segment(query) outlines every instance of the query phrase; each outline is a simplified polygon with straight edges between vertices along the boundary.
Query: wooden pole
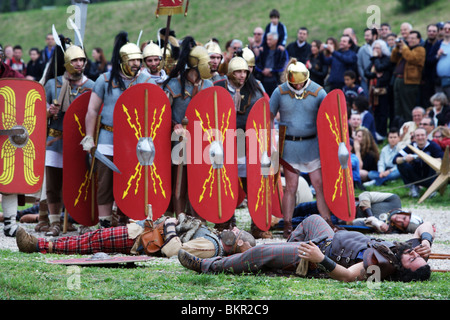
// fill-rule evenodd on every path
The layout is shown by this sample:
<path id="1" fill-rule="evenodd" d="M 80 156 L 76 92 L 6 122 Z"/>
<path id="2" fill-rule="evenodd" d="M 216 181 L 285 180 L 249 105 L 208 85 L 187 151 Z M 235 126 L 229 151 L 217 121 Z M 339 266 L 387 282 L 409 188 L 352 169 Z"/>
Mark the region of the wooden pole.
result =
<path id="1" fill-rule="evenodd" d="M 219 219 L 223 218 L 222 217 L 221 195 L 221 180 L 220 182 L 221 174 L 221 170 L 219 167 L 217 170 L 217 179 L 218 199 L 218 203 Z M 219 141 L 219 132 L 218 113 L 218 109 L 217 92 L 214 92 L 214 103 L 215 123 L 216 128 L 215 131 L 216 141 L 220 142 Z"/>
<path id="2" fill-rule="evenodd" d="M 351 217 L 351 209 L 350 200 L 349 187 L 348 183 L 349 183 L 347 175 L 349 170 L 348 167 L 344 170 L 344 177 L 346 189 L 347 202 L 347 206 L 349 217 Z M 341 142 L 345 142 L 343 130 L 343 125 L 341 117 L 341 111 L 340 96 L 338 93 L 337 98 L 338 107 L 339 119 L 339 126 Z"/>
<path id="3" fill-rule="evenodd" d="M 144 197 L 145 205 L 144 209 L 145 215 L 147 218 L 149 214 L 148 199 L 148 168 L 149 170 L 148 165 L 144 165 L 145 175 L 145 184 Z M 148 91 L 146 88 L 145 93 L 144 109 L 145 125 L 145 137 L 148 137 Z"/>

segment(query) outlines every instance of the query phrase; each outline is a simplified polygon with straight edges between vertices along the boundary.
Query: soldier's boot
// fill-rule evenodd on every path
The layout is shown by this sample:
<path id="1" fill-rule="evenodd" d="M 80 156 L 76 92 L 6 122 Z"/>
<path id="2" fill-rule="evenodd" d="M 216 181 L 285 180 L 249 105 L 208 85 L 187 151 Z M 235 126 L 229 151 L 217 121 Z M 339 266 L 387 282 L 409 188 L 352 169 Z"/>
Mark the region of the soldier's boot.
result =
<path id="1" fill-rule="evenodd" d="M 178 253 L 178 258 L 181 264 L 185 267 L 191 270 L 201 273 L 201 264 L 203 259 L 197 257 L 193 255 L 182 249 L 180 249 Z"/>

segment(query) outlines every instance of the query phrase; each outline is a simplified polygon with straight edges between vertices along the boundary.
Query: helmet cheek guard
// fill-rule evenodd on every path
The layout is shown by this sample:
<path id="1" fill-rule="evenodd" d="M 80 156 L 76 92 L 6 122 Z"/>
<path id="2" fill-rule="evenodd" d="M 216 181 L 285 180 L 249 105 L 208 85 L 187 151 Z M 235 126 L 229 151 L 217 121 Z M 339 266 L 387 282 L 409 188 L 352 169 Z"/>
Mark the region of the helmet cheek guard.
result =
<path id="1" fill-rule="evenodd" d="M 191 51 L 188 58 L 188 66 L 191 68 L 195 68 L 199 71 L 200 77 L 204 80 L 209 79 L 213 76 L 211 75 L 210 62 L 210 58 L 206 48 L 205 48 L 201 46 L 195 46 Z"/>
<path id="2" fill-rule="evenodd" d="M 119 52 L 121 60 L 120 67 L 121 65 L 121 70 L 124 75 L 131 78 L 135 76 L 135 73 L 134 73 L 129 65 L 129 61 L 132 60 L 143 60 L 143 56 L 141 51 L 139 47 L 135 44 L 131 43 L 127 43 L 121 47 Z"/>
<path id="3" fill-rule="evenodd" d="M 79 73 L 80 72 L 76 70 L 72 64 L 72 61 L 76 59 L 84 59 L 84 63 L 82 71 L 83 72 L 87 62 L 86 56 L 84 50 L 80 47 L 76 45 L 71 45 L 70 47 L 65 50 L 64 57 L 64 66 L 66 70 L 69 74 L 75 75 Z"/>

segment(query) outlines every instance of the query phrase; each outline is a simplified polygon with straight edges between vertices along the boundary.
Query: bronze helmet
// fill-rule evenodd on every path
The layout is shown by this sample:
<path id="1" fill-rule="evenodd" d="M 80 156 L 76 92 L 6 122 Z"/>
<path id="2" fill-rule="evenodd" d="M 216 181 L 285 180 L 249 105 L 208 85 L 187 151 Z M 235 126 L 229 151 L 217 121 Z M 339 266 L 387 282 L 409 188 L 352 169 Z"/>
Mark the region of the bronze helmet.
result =
<path id="1" fill-rule="evenodd" d="M 163 54 L 161 48 L 156 44 L 152 41 L 151 41 L 144 47 L 143 54 L 143 59 L 144 59 L 150 56 L 156 56 L 160 57 L 161 60 L 163 56 Z"/>
<path id="2" fill-rule="evenodd" d="M 128 43 L 122 46 L 119 51 L 120 56 L 121 60 L 120 64 L 121 70 L 124 75 L 128 77 L 134 77 L 135 75 L 131 69 L 128 63 L 129 59 L 130 60 L 138 59 L 142 61 L 143 57 L 142 53 L 140 49 L 136 44 L 128 42 Z"/>
<path id="3" fill-rule="evenodd" d="M 310 74 L 309 71 L 304 64 L 298 61 L 295 60 L 297 59 L 291 59 L 294 60 L 290 62 L 286 69 L 287 77 L 287 81 L 292 84 L 300 84 L 306 82 L 309 78 Z"/>
<path id="4" fill-rule="evenodd" d="M 64 66 L 66 70 L 69 74 L 75 74 L 77 73 L 72 64 L 71 61 L 77 59 L 84 59 L 85 63 L 84 62 L 83 70 L 86 65 L 87 61 L 86 55 L 84 50 L 79 46 L 75 45 L 71 45 L 65 50 L 64 55 Z"/>
<path id="5" fill-rule="evenodd" d="M 243 58 L 238 56 L 236 56 L 232 58 L 228 64 L 227 76 L 229 80 L 235 83 L 235 79 L 234 72 L 240 70 L 246 70 L 247 72 L 247 76 L 246 80 L 248 79 L 250 72 L 249 74 L 249 69 L 247 61 Z"/>
<path id="6" fill-rule="evenodd" d="M 199 72 L 202 79 L 209 79 L 212 77 L 210 69 L 210 58 L 209 56 L 206 48 L 198 45 L 191 49 L 188 59 L 188 67 L 193 68 L 197 68 Z"/>
<path id="7" fill-rule="evenodd" d="M 243 58 L 246 60 L 249 67 L 255 67 L 255 55 L 253 51 L 246 46 L 246 47 L 242 49 L 243 53 Z"/>

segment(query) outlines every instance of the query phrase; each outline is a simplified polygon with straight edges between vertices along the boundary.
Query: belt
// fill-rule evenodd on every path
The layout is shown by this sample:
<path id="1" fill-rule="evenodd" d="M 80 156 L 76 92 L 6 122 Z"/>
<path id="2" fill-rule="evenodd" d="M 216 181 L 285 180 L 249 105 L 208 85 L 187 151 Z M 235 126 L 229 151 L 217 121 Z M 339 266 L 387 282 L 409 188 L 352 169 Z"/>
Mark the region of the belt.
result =
<path id="1" fill-rule="evenodd" d="M 110 132 L 113 132 L 113 127 L 111 126 L 106 125 L 102 124 L 101 124 L 100 128 Z"/>
<path id="2" fill-rule="evenodd" d="M 49 128 L 48 135 L 49 136 L 54 137 L 58 137 L 62 136 L 62 131 L 51 128 Z"/>
<path id="3" fill-rule="evenodd" d="M 285 140 L 294 141 L 300 141 L 305 140 L 312 139 L 316 137 L 316 135 L 312 135 L 304 137 L 299 137 L 288 135 L 286 135 L 285 138 Z"/>

